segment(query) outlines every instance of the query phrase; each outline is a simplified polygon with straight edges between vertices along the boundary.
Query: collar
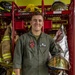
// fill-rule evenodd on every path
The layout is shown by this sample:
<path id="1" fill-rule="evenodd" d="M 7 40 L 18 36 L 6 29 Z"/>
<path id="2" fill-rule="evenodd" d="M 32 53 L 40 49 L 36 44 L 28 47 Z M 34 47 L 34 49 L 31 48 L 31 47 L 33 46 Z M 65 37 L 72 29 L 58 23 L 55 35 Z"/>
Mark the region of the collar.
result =
<path id="1" fill-rule="evenodd" d="M 28 35 L 35 37 L 34 36 L 30 30 L 28 33 Z M 44 39 L 45 33 L 43 31 L 40 36 L 41 37 L 43 37 Z"/>

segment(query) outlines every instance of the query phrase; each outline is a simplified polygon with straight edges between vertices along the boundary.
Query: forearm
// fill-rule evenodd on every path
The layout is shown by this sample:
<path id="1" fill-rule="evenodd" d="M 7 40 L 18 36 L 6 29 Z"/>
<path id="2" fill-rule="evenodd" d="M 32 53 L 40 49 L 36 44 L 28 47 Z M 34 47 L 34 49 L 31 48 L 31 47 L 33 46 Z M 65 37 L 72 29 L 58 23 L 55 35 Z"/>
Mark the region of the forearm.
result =
<path id="1" fill-rule="evenodd" d="M 20 69 L 14 69 L 14 71 L 16 75 L 20 75 Z"/>

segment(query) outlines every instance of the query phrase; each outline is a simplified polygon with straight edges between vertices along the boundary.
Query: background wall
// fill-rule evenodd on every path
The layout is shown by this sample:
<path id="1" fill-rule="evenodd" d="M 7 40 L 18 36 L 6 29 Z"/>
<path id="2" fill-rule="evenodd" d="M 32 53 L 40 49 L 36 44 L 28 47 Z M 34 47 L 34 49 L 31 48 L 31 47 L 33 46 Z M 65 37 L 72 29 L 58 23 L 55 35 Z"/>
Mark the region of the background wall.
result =
<path id="1" fill-rule="evenodd" d="M 20 6 L 25 6 L 29 4 L 41 5 L 42 0 L 0 0 L 1 1 L 15 1 L 16 4 Z M 57 0 L 44 0 L 44 4 L 46 5 L 50 5 L 55 1 Z M 58 0 L 64 2 L 66 4 L 68 4 L 72 1 L 70 0 Z"/>
<path id="2" fill-rule="evenodd" d="M 15 0 L 15 1 L 19 6 L 23 6 L 21 5 L 25 6 L 29 4 L 41 5 L 42 0 Z M 47 5 L 51 5 L 55 0 L 44 0 L 44 4 Z M 70 0 L 59 0 L 61 1 L 65 3 L 65 4 L 69 4 L 70 2 Z"/>

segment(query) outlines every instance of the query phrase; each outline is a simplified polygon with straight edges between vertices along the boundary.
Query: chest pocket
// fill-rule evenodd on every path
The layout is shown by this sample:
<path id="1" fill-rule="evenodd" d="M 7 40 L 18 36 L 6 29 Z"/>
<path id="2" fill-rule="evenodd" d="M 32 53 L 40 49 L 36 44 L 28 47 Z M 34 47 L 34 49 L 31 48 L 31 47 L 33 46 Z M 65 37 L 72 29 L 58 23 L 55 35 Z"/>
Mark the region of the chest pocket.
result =
<path id="1" fill-rule="evenodd" d="M 28 39 L 26 41 L 26 51 L 25 49 L 26 52 L 25 53 L 26 57 L 30 59 L 34 57 L 36 54 L 36 45 L 34 39 L 30 38 L 32 37 L 27 37 Z"/>
<path id="2" fill-rule="evenodd" d="M 40 45 L 40 50 L 42 54 L 44 54 L 48 52 L 49 51 L 49 47 L 47 43 L 45 42 L 41 42 Z"/>
<path id="3" fill-rule="evenodd" d="M 39 43 L 40 49 L 39 49 L 42 55 L 46 55 L 49 51 L 49 42 L 47 37 L 45 36 L 44 36 L 39 39 Z"/>

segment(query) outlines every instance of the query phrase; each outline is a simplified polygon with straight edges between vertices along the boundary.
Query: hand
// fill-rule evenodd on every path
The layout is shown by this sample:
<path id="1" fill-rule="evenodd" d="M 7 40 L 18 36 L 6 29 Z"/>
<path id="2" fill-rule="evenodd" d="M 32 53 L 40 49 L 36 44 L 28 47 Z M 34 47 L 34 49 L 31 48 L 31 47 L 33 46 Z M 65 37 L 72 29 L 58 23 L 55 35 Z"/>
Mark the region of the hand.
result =
<path id="1" fill-rule="evenodd" d="M 13 75 L 20 75 L 20 69 L 13 69 L 13 71 L 15 74 Z"/>

